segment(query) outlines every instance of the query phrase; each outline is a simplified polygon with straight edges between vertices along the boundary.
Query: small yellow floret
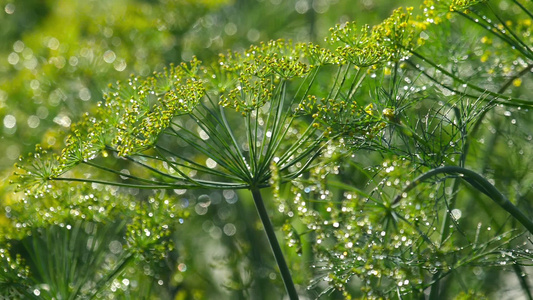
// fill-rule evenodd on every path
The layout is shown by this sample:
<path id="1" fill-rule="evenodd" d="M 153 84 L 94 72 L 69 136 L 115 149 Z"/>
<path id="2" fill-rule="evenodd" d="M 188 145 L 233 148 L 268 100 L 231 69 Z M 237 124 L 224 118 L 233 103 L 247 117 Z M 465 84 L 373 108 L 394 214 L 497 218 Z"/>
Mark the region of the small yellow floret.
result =
<path id="1" fill-rule="evenodd" d="M 486 44 L 492 44 L 492 40 L 486 36 L 485 36 L 481 38 L 481 43 Z"/>

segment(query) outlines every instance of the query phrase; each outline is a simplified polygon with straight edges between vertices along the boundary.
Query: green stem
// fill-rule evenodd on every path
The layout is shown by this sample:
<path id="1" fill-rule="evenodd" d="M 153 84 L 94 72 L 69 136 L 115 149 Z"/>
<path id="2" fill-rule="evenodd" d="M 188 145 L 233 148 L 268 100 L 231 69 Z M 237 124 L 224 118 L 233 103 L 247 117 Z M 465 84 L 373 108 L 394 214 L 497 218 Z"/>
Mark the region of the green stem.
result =
<path id="1" fill-rule="evenodd" d="M 398 203 L 402 197 L 402 195 L 408 192 L 425 180 L 440 174 L 457 174 L 462 175 L 462 178 L 478 190 L 488 196 L 501 207 L 509 213 L 527 229 L 531 233 L 533 233 L 533 222 L 526 216 L 514 205 L 493 185 L 489 181 L 479 174 L 471 170 L 462 167 L 454 166 L 446 166 L 442 167 L 436 168 L 425 173 L 418 177 L 405 188 L 402 194 L 397 196 L 392 203 Z"/>
<path id="2" fill-rule="evenodd" d="M 511 85 L 514 81 L 515 80 L 529 73 L 531 70 L 533 66 L 530 62 L 522 71 L 508 79 L 506 83 L 502 86 L 498 92 L 499 93 L 503 93 L 507 88 L 511 86 Z"/>
<path id="3" fill-rule="evenodd" d="M 296 289 L 291 276 L 290 271 L 284 257 L 280 246 L 277 240 L 274 228 L 270 220 L 259 189 L 253 188 L 251 190 L 255 205 L 264 228 L 266 233 L 275 258 L 278 266 L 286 289 L 290 300 L 295 300 L 299 299 Z"/>
<path id="4" fill-rule="evenodd" d="M 440 286 L 441 272 L 437 272 L 437 273 L 433 275 L 432 279 L 433 283 L 432 282 L 429 298 L 429 300 L 438 300 L 439 298 L 440 290 Z"/>
<path id="5" fill-rule="evenodd" d="M 48 180 L 61 181 L 66 181 L 88 183 L 93 183 L 121 187 L 144 189 L 194 189 L 203 188 L 226 189 L 244 189 L 250 186 L 247 184 L 237 184 L 221 182 L 200 180 L 195 181 L 203 184 L 200 185 L 191 183 L 185 183 L 181 184 L 177 183 L 171 184 L 173 183 L 149 184 L 134 184 L 110 181 L 100 180 L 95 180 L 87 178 L 56 177 L 53 177 Z"/>
<path id="6" fill-rule="evenodd" d="M 533 296 L 530 290 L 529 285 L 527 278 L 523 275 L 524 271 L 523 271 L 521 266 L 520 265 L 515 263 L 512 266 L 515 273 L 521 286 L 527 300 L 533 300 Z"/>

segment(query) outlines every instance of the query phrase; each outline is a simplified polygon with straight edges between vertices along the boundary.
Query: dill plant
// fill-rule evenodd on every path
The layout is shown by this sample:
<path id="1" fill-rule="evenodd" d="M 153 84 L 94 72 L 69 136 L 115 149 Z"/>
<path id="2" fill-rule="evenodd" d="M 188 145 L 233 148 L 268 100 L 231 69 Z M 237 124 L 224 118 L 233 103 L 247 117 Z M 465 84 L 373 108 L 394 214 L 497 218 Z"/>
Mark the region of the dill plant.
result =
<path id="1" fill-rule="evenodd" d="M 294 300 L 298 297 L 259 190 L 270 185 L 271 165 L 275 164 L 282 181 L 289 181 L 306 172 L 323 148 L 338 135 L 357 130 L 363 138 L 380 129 L 382 116 L 375 114 L 372 105 L 362 107 L 352 99 L 349 111 L 343 111 L 344 99 L 356 92 L 365 76 L 364 70 L 378 61 L 353 62 L 312 44 L 294 44 L 280 40 L 252 47 L 243 54 L 231 53 L 222 56 L 215 65 L 204 67 L 197 60 L 175 66 L 146 79 L 135 77 L 124 84 L 118 83 L 107 93 L 95 116 L 87 115 L 82 122 L 75 125 L 61 154 L 48 156 L 41 150 L 36 153 L 31 164 L 21 164 L 20 181 L 27 186 L 33 185 L 36 194 L 49 193 L 49 181 L 78 181 L 144 189 L 247 189 L 251 191 L 259 214 L 271 245 L 289 296 Z M 388 33 L 381 32 L 378 26 L 359 46 L 360 50 L 370 52 L 367 58 L 374 60 L 378 57 L 392 58 L 401 51 L 390 41 L 385 42 Z M 311 93 L 321 67 L 330 64 L 339 65 L 339 70 L 330 90 L 321 100 Z M 68 171 L 81 164 L 124 178 L 120 181 L 70 177 Z M 107 160 L 115 161 L 122 157 L 134 166 L 127 171 L 117 170 L 105 164 Z M 333 128 L 334 121 L 342 117 L 348 122 L 339 128 Z M 373 50 L 372 41 L 383 39 L 383 45 Z M 393 19 L 406 18 L 406 13 L 398 11 Z M 351 82 L 350 86 L 343 85 L 348 77 Z M 245 132 L 238 134 L 234 133 L 237 127 Z M 146 172 L 136 172 L 137 167 Z M 287 138 L 294 142 L 286 143 Z"/>
<path id="2" fill-rule="evenodd" d="M 324 290 L 317 297 L 330 293 L 345 298 L 421 298 L 426 294 L 432 299 L 447 296 L 441 282 L 456 284 L 452 278 L 461 270 L 478 266 L 514 265 L 516 274 L 531 256 L 523 237 L 528 234 L 514 228 L 516 220 L 532 233 L 531 221 L 483 174 L 470 170 L 479 166 L 470 153 L 483 148 L 472 136 L 484 134 L 483 121 L 500 109 L 526 110 L 533 104 L 519 93 L 532 59 L 527 21 L 506 23 L 488 1 L 435 1 L 427 0 L 418 13 L 411 8 L 395 10 L 390 17 L 374 27 L 348 23 L 332 28 L 328 47 L 277 40 L 254 46 L 243 52 L 229 52 L 208 66 L 197 60 L 172 66 L 147 78 L 135 77 L 111 86 L 96 110 L 74 126 L 61 153 L 51 154 L 40 149 L 19 165 L 18 180 L 21 188 L 30 189 L 29 198 L 40 198 L 55 190 L 51 182 L 75 181 L 127 189 L 166 190 L 196 189 L 217 190 L 250 190 L 290 299 L 298 299 L 298 294 L 263 200 L 262 189 L 271 187 L 279 212 L 286 215 L 285 231 L 289 246 L 310 250 L 315 276 L 310 287 Z M 480 30 L 488 30 L 482 40 L 499 39 L 495 46 L 514 50 L 504 61 L 510 65 L 502 85 L 496 76 L 488 83 L 478 79 L 480 70 L 492 75 L 495 71 L 483 64 L 492 54 L 486 50 L 474 50 L 474 56 L 438 55 L 443 48 L 472 49 L 443 42 L 440 33 L 450 32 L 449 40 L 459 39 L 453 33 L 458 19 L 476 23 L 487 22 Z M 471 232 L 472 221 L 461 221 L 459 199 L 469 194 L 485 194 L 510 214 L 512 222 L 503 222 L 493 234 L 481 234 L 481 225 Z M 164 256 L 168 244 L 160 243 L 168 235 L 159 220 L 142 218 L 148 212 L 140 207 L 127 228 L 129 248 L 143 250 L 131 256 L 152 250 Z M 531 23 L 531 14 L 527 6 L 515 0 L 514 4 Z M 169 210 L 165 209 L 157 214 L 170 225 Z M 494 14 L 501 24 L 486 20 L 485 10 Z M 482 297 L 480 291 L 465 289 L 462 293 Z M 109 278 L 121 275 L 119 262 Z M 522 281 L 523 292 L 530 294 L 527 284 Z M 425 182 L 431 179 L 433 186 L 427 189 Z M 145 231 L 161 233 L 153 238 Z M 91 170 L 100 176 L 95 178 L 86 170 Z M 468 183 L 466 190 L 461 189 L 463 181 Z M 520 180 L 530 180 L 527 173 Z"/>
<path id="3" fill-rule="evenodd" d="M 320 150 L 323 140 L 321 131 L 309 122 L 302 135 L 291 128 L 292 122 L 296 123 L 292 99 L 305 96 L 309 90 L 291 91 L 287 83 L 295 77 L 304 77 L 303 81 L 312 81 L 311 68 L 300 60 L 306 45 L 294 47 L 281 41 L 275 41 L 258 47 L 252 47 L 245 55 L 230 54 L 219 61 L 215 69 L 201 67 L 198 61 L 170 68 L 165 72 L 144 80 L 133 78 L 124 85 L 118 84 L 107 96 L 107 101 L 101 105 L 96 118 L 88 116 L 84 121 L 76 125 L 67 141 L 67 146 L 52 164 L 50 158 L 41 158 L 43 153 L 35 154 L 33 166 L 22 175 L 23 180 L 37 184 L 37 189 L 48 189 L 48 180 L 80 181 L 134 188 L 159 189 L 207 188 L 214 189 L 249 189 L 252 193 L 290 296 L 296 298 L 296 292 L 258 189 L 269 186 L 270 164 L 274 159 L 286 174 L 287 180 L 299 176 L 307 167 Z M 79 164 L 84 164 L 130 180 L 121 182 L 60 177 L 64 172 Z M 125 158 L 134 164 L 149 171 L 146 179 L 135 173 L 115 170 L 95 161 L 101 157 L 115 160 L 118 156 Z M 235 135 L 232 123 L 240 124 L 248 134 Z M 204 157 L 205 161 L 199 161 L 189 153 L 191 148 Z M 294 144 L 286 145 L 281 142 L 289 136 L 296 139 Z M 186 144 L 190 149 L 182 149 L 176 140 Z M 319 58 L 327 59 L 327 53 Z M 229 107 L 231 115 L 227 116 Z"/>

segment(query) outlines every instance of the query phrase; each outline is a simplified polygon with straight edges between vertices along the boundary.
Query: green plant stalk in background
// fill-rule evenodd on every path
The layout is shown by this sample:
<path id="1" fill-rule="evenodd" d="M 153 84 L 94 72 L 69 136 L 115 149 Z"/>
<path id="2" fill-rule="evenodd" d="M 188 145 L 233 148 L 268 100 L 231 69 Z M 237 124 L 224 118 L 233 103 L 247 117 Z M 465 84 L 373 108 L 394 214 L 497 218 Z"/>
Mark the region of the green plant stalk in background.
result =
<path id="1" fill-rule="evenodd" d="M 533 234 L 533 222 L 526 216 L 501 193 L 497 188 L 481 175 L 471 170 L 457 166 L 444 166 L 429 171 L 421 175 L 412 181 L 409 185 L 405 187 L 402 194 L 395 196 L 393 203 L 396 204 L 404 197 L 404 193 L 407 193 L 414 188 L 426 180 L 440 174 L 457 174 L 461 175 L 461 178 L 478 190 L 487 196 L 506 211 L 526 228 L 529 232 Z"/>

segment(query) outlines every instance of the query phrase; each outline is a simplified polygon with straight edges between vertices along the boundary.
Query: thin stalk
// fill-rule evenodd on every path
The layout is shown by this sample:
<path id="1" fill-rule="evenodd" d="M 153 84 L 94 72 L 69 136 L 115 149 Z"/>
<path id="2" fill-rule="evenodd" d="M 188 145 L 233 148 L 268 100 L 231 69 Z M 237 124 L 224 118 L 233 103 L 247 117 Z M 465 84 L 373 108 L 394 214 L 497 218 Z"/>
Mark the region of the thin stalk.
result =
<path id="1" fill-rule="evenodd" d="M 438 70 L 445 75 L 466 86 L 478 92 L 498 98 L 490 101 L 492 102 L 499 103 L 508 105 L 519 106 L 526 106 L 530 107 L 533 106 L 533 102 L 529 100 L 511 97 L 487 90 L 470 83 L 456 76 L 448 71 L 444 68 L 428 59 L 424 56 L 420 54 L 413 50 L 411 53 L 422 60 Z M 451 87 L 445 85 L 430 75 L 425 71 L 416 66 L 417 65 L 410 60 L 406 61 L 431 80 L 443 87 L 451 91 L 470 97 L 475 98 L 479 98 L 479 96 L 470 95 L 456 90 Z"/>
<path id="2" fill-rule="evenodd" d="M 228 173 L 226 173 L 213 169 L 211 169 L 183 156 L 179 156 L 177 157 L 184 162 L 174 161 L 170 161 L 167 159 L 164 161 L 175 166 L 187 168 L 191 170 L 195 170 L 202 173 L 214 175 L 233 180 L 241 180 L 241 178 Z M 155 169 L 149 169 L 159 175 L 177 180 L 182 180 L 185 178 L 173 176 Z M 174 153 L 167 149 L 163 147 L 156 145 L 155 149 L 159 150 L 166 153 L 173 155 Z M 158 156 L 142 155 L 138 155 L 145 158 L 157 160 L 161 160 Z M 132 159 L 130 160 L 143 166 L 150 167 L 150 166 Z M 189 162 L 189 165 L 185 164 Z"/>
<path id="3" fill-rule="evenodd" d="M 367 68 L 358 68 L 353 82 L 348 93 L 348 95 L 347 100 L 352 99 L 352 98 L 355 93 L 359 88 L 366 77 L 366 72 Z M 356 79 L 359 78 L 359 79 L 356 83 Z"/>
<path id="4" fill-rule="evenodd" d="M 454 178 L 453 181 L 452 191 L 452 195 L 450 201 L 445 210 L 443 216 L 443 220 L 440 235 L 439 248 L 443 246 L 448 237 L 450 231 L 451 215 L 451 211 L 454 209 L 457 198 L 460 180 L 458 178 Z M 442 275 L 442 270 L 438 270 L 432 277 L 433 283 L 430 291 L 429 300 L 434 300 L 440 299 L 441 294 L 446 290 L 446 286 L 444 285 L 442 291 L 441 288 L 440 279 L 445 278 Z"/>
<path id="5" fill-rule="evenodd" d="M 117 175 L 131 179 L 137 181 L 149 184 L 160 185 L 165 183 L 142 178 L 116 170 L 90 162 L 91 161 L 85 161 L 87 162 L 82 162 L 85 164 L 101 170 L 104 171 Z"/>
<path id="6" fill-rule="evenodd" d="M 516 274 L 522 288 L 526 297 L 526 299 L 531 300 L 533 300 L 533 296 L 531 293 L 528 282 L 525 276 L 521 275 L 524 273 L 521 266 L 517 264 L 513 264 L 512 266 L 515 273 Z"/>
<path id="7" fill-rule="evenodd" d="M 158 185 L 146 184 L 134 184 L 117 182 L 101 180 L 96 180 L 84 178 L 55 177 L 54 177 L 48 179 L 52 180 L 59 181 L 66 181 L 86 183 L 91 183 L 122 187 L 144 189 L 186 189 L 205 188 L 228 189 L 242 189 L 249 188 L 249 184 L 237 184 L 221 182 L 215 182 L 200 180 L 195 181 L 202 185 L 191 184 L 193 183 L 185 184 L 173 184 L 171 183 Z"/>
<path id="8" fill-rule="evenodd" d="M 340 75 L 342 70 L 342 66 L 340 66 L 336 75 L 335 80 L 331 89 L 330 90 L 328 95 L 326 99 L 330 99 L 332 95 L 333 91 L 334 91 L 338 81 L 339 81 Z"/>
<path id="9" fill-rule="evenodd" d="M 232 130 L 226 117 L 225 111 L 223 106 L 219 106 L 219 110 L 221 119 L 222 129 L 226 131 L 227 135 L 230 137 L 233 147 L 236 149 L 238 161 L 241 170 L 246 170 L 246 166 L 244 162 L 244 156 Z M 230 151 L 230 154 L 232 154 L 232 151 Z"/>
<path id="10" fill-rule="evenodd" d="M 449 233 L 450 219 L 450 215 L 451 211 L 455 208 L 455 204 L 458 196 L 459 184 L 460 183 L 458 178 L 455 178 L 453 181 L 452 193 L 447 210 L 445 211 L 443 219 L 444 219 L 443 224 L 441 230 L 441 247 L 443 242 L 447 237 Z M 466 127 L 461 117 L 461 112 L 459 108 L 455 107 L 453 108 L 458 125 L 461 135 L 462 145 L 463 145 L 459 161 L 459 166 L 464 168 L 466 163 L 466 159 L 469 151 L 470 145 L 470 140 L 468 139 L 468 135 Z M 466 108 L 462 107 L 463 111 Z"/>
<path id="11" fill-rule="evenodd" d="M 214 148 L 210 143 L 206 143 L 200 144 L 194 141 L 202 141 L 201 137 L 188 130 L 185 128 L 174 123 L 173 125 L 177 126 L 186 133 L 190 135 L 190 138 L 176 131 L 170 126 L 170 132 L 166 131 L 162 134 L 166 134 L 176 138 L 179 138 L 201 153 L 214 160 L 219 165 L 223 167 L 228 170 L 235 170 L 234 173 L 242 173 L 245 177 L 247 172 L 242 167 L 238 165 L 235 167 L 234 163 L 240 163 L 239 158 L 235 156 L 235 153 L 230 149 L 222 152 L 220 148 Z M 231 156 L 235 157 L 232 160 L 228 160 L 228 154 L 230 158 Z M 211 140 L 217 144 L 214 138 Z M 207 133 L 210 131 L 203 130 Z M 192 117 L 193 120 L 198 120 L 196 119 Z M 217 135 L 216 138 L 220 138 Z"/>
<path id="12" fill-rule="evenodd" d="M 468 20 L 484 29 L 492 34 L 496 36 L 509 45 L 513 47 L 527 57 L 528 57 L 528 53 L 524 53 L 521 46 L 517 44 L 516 45 L 516 41 L 506 34 L 493 23 L 485 22 L 479 22 L 479 19 L 474 18 L 466 14 L 461 12 L 456 12 Z M 500 21 L 505 28 L 509 29 L 505 24 L 498 16 L 497 14 L 494 14 L 496 18 Z M 483 17 L 478 14 L 479 18 Z M 491 9 L 490 6 L 486 5 Z"/>
<path id="13" fill-rule="evenodd" d="M 521 71 L 517 74 L 513 76 L 502 86 L 498 92 L 499 93 L 503 93 L 507 88 L 511 86 L 511 85 L 514 81 L 515 80 L 521 77 L 530 72 L 533 66 L 533 64 L 530 63 Z"/>
<path id="14" fill-rule="evenodd" d="M 519 2 L 517 0 L 513 0 L 514 3 L 518 6 L 527 14 L 528 14 L 531 19 L 533 19 L 533 14 L 527 9 Z"/>
<path id="15" fill-rule="evenodd" d="M 264 130 L 261 144 L 259 152 L 258 163 L 259 169 L 253 174 L 262 174 L 266 165 L 270 165 L 263 162 L 270 161 L 268 156 L 274 155 L 275 149 L 272 149 L 276 139 L 278 131 L 276 129 L 279 125 L 276 120 L 272 121 L 272 117 L 273 118 L 277 119 L 277 116 L 274 116 L 273 112 L 278 110 L 275 107 L 275 103 L 279 103 L 279 101 L 274 101 L 279 97 L 283 97 L 282 90 L 283 84 L 281 84 L 281 87 L 276 87 L 271 100 L 270 106 L 266 115 L 266 119 L 264 128 L 269 128 L 270 124 L 272 126 L 272 130 L 270 131 L 271 137 L 266 136 L 269 130 Z M 259 114 L 260 110 L 257 110 L 258 114 L 256 119 L 259 119 Z"/>
<path id="16" fill-rule="evenodd" d="M 337 90 L 333 99 L 335 100 L 338 99 L 340 92 L 345 82 L 349 72 L 350 71 L 351 63 L 349 63 L 346 68 L 346 70 L 339 85 Z"/>
<path id="17" fill-rule="evenodd" d="M 494 10 L 491 5 L 487 2 L 486 6 L 491 10 L 494 15 L 500 22 L 504 27 L 504 29 L 499 31 L 501 31 L 504 35 L 504 31 L 508 32 L 514 39 L 510 39 L 511 41 L 516 42 L 519 44 L 511 43 L 510 45 L 519 51 L 523 53 L 526 57 L 531 58 L 533 53 L 532 49 L 518 36 L 514 33 L 514 32 L 500 16 Z M 528 53 L 524 53 L 523 51 L 524 50 Z M 494 24 L 491 26 L 495 26 Z"/>
<path id="18" fill-rule="evenodd" d="M 291 276 L 290 271 L 284 257 L 280 246 L 277 240 L 274 228 L 270 220 L 259 189 L 257 188 L 252 188 L 251 190 L 255 205 L 264 228 L 267 235 L 268 240 L 279 268 L 282 279 L 290 300 L 295 300 L 299 299 L 296 289 Z"/>

